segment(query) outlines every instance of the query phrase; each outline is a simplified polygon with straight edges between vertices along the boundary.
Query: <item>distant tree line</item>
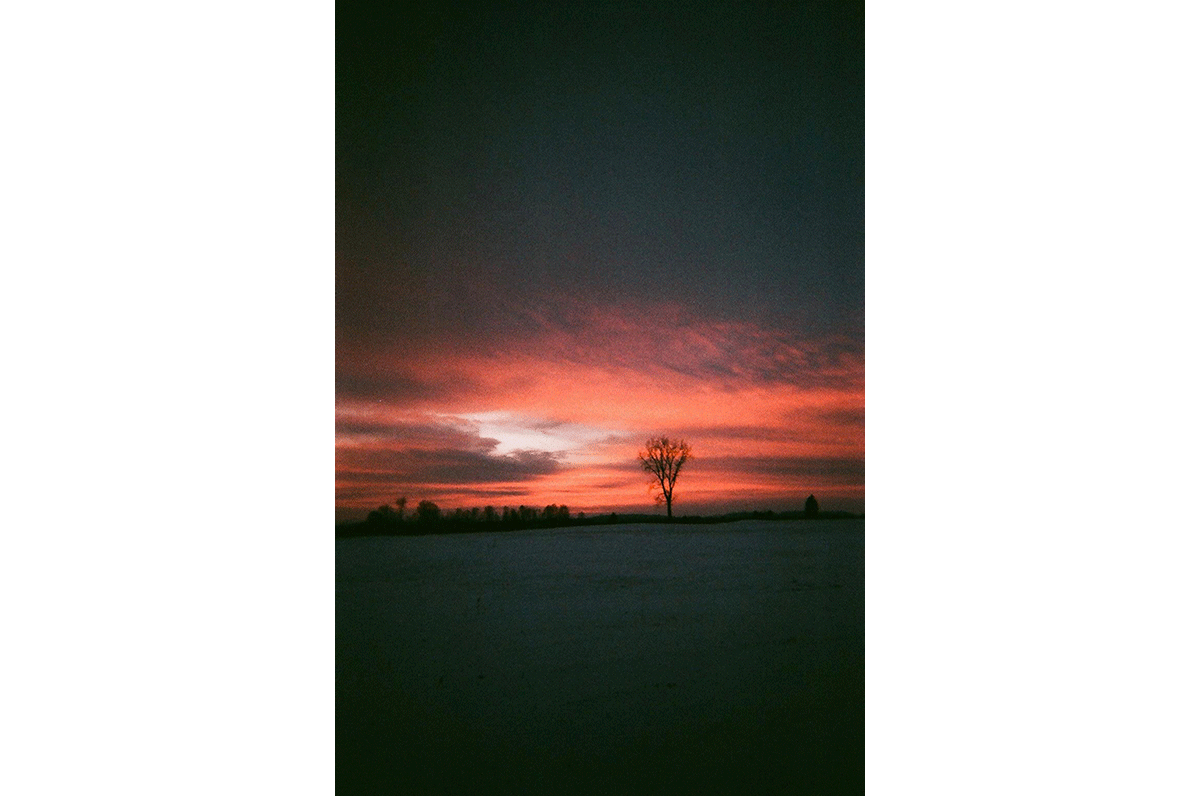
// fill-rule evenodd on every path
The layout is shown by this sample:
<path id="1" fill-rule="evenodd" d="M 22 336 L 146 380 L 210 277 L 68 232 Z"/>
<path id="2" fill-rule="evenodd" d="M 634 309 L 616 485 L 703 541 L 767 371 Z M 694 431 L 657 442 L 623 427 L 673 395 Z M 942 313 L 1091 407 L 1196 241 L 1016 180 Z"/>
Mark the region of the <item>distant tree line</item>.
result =
<path id="1" fill-rule="evenodd" d="M 815 498 L 810 495 L 803 511 L 747 511 L 705 516 L 687 516 L 670 518 L 660 515 L 615 513 L 587 516 L 582 513 L 572 516 L 568 506 L 551 504 L 540 509 L 528 506 L 508 507 L 459 508 L 444 511 L 434 502 L 422 499 L 411 512 L 406 498 L 400 498 L 390 505 L 383 505 L 369 512 L 366 521 L 338 524 L 337 536 L 416 535 L 601 525 L 623 523 L 651 523 L 710 524 L 749 520 L 840 519 L 864 516 L 842 511 L 820 511 Z"/>
<path id="2" fill-rule="evenodd" d="M 340 535 L 408 535 L 496 530 L 511 530 L 559 527 L 574 524 L 569 507 L 565 505 L 551 504 L 541 508 L 522 505 L 515 508 L 507 506 L 498 509 L 493 506 L 454 509 L 443 511 L 434 501 L 422 500 L 416 506 L 415 511 L 407 511 L 407 498 L 398 498 L 393 505 L 382 505 L 368 514 L 365 522 L 339 526 Z"/>

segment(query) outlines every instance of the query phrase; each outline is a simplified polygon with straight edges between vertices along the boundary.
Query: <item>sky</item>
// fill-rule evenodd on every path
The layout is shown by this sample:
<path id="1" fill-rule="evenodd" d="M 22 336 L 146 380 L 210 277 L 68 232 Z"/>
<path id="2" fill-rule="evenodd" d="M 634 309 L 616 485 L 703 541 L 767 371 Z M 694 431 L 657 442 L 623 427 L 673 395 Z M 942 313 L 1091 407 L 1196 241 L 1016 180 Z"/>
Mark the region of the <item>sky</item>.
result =
<path id="1" fill-rule="evenodd" d="M 678 477 L 675 514 L 799 509 L 812 493 L 824 509 L 864 510 L 864 94 L 862 8 L 849 3 L 473 4 L 463 9 L 413 2 L 382 10 L 374 3 L 337 4 L 336 121 L 336 499 L 338 520 L 357 519 L 400 496 L 455 507 L 567 504 L 573 512 L 658 511 L 636 453 L 652 435 L 686 439 L 695 454 Z"/>

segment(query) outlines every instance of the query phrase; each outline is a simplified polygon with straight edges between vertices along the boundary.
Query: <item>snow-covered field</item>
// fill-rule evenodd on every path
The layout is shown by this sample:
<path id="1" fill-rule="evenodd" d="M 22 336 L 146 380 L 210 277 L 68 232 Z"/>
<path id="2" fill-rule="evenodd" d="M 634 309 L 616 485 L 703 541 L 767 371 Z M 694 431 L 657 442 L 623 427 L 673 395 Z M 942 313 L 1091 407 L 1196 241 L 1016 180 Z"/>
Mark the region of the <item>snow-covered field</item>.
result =
<path id="1" fill-rule="evenodd" d="M 339 793 L 763 793 L 862 793 L 864 634 L 863 604 L 864 526 L 862 519 L 809 522 L 743 522 L 715 525 L 622 525 L 449 536 L 349 539 L 337 541 L 337 773 Z"/>

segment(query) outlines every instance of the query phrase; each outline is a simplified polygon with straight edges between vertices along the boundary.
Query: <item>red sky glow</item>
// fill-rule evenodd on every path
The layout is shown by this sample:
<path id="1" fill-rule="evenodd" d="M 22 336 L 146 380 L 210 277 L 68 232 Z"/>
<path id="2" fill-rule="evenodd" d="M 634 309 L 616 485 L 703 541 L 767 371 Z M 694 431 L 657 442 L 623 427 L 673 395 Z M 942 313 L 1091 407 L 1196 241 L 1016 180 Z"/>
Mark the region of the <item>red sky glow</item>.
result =
<path id="1" fill-rule="evenodd" d="M 400 350 L 376 347 L 344 369 L 381 390 L 338 398 L 337 499 L 340 517 L 350 520 L 400 496 L 433 500 L 443 508 L 567 504 L 573 512 L 654 511 L 654 503 L 635 455 L 643 442 L 656 433 L 688 439 L 695 453 L 680 477 L 676 498 L 679 513 L 799 508 L 811 492 L 827 507 L 861 511 L 863 495 L 863 362 L 842 340 L 808 341 L 755 324 L 705 321 L 676 306 L 654 313 L 633 309 L 583 312 L 571 329 L 536 317 L 535 331 L 519 340 L 473 348 L 452 340 L 435 356 L 410 356 Z M 387 395 L 387 383 L 397 384 L 394 397 Z"/>

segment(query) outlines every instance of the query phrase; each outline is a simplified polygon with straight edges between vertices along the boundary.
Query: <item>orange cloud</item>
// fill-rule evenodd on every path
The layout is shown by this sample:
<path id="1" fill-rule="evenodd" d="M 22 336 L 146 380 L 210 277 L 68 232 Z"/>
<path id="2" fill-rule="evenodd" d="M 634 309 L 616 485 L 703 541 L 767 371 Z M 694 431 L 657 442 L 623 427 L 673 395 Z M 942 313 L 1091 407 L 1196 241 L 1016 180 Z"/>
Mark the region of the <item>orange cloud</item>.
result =
<path id="1" fill-rule="evenodd" d="M 403 493 L 456 505 L 567 503 L 573 510 L 598 511 L 652 508 L 635 456 L 645 437 L 661 433 L 688 438 L 698 456 L 680 478 L 680 511 L 688 511 L 688 500 L 707 507 L 797 508 L 809 493 L 819 493 L 825 506 L 861 509 L 863 489 L 863 371 L 861 354 L 846 340 L 804 340 L 778 330 L 743 322 L 705 321 L 676 307 L 632 308 L 618 311 L 583 307 L 567 323 L 562 315 L 528 316 L 520 334 L 477 349 L 448 340 L 439 355 L 382 348 L 339 361 L 337 459 L 339 508 L 364 512 Z"/>

